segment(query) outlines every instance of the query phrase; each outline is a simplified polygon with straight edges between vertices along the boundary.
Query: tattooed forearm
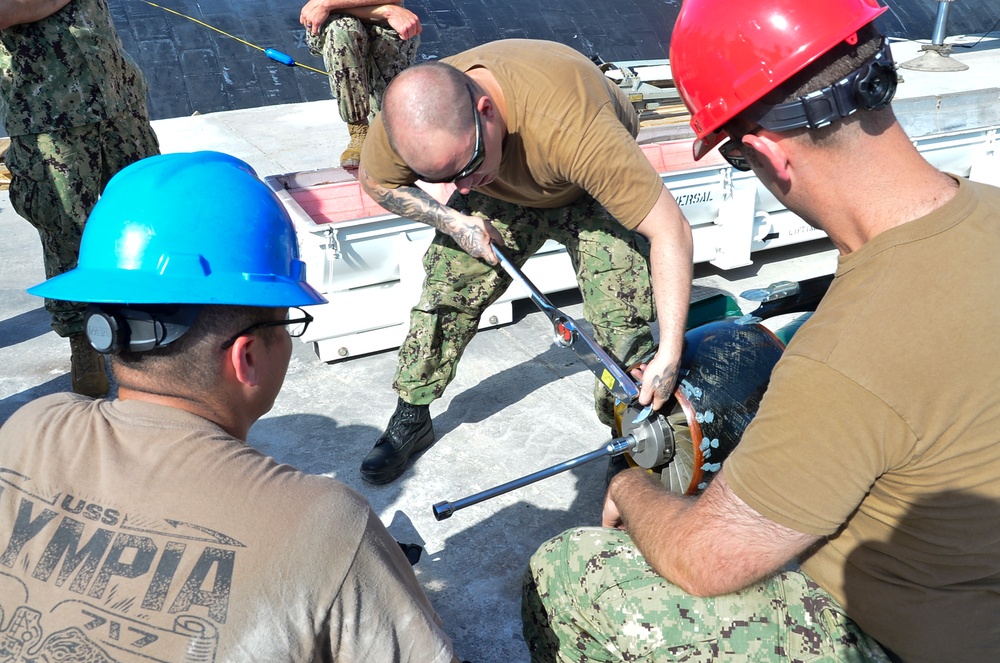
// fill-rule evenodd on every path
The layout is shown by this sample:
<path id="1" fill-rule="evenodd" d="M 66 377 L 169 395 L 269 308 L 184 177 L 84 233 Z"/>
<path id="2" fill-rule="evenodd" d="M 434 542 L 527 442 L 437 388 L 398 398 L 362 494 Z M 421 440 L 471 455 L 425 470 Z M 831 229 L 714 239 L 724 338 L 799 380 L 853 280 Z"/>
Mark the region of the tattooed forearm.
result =
<path id="1" fill-rule="evenodd" d="M 400 216 L 424 223 L 444 232 L 451 234 L 449 229 L 452 223 L 452 217 L 447 207 L 439 203 L 424 191 L 415 186 L 408 186 L 391 189 L 380 186 L 366 187 L 366 190 L 375 201 L 385 209 Z"/>
<path id="2" fill-rule="evenodd" d="M 396 209 L 391 209 L 383 203 L 385 208 L 407 218 L 425 223 L 452 237 L 459 246 L 471 256 L 481 258 L 486 255 L 485 246 L 489 244 L 489 238 L 482 228 L 481 221 L 459 214 L 439 203 L 428 194 L 418 187 L 401 187 L 389 193 Z"/>
<path id="3" fill-rule="evenodd" d="M 364 173 L 363 168 L 359 178 L 365 191 L 386 210 L 403 217 L 427 224 L 452 237 L 460 247 L 473 257 L 480 258 L 487 257 L 490 239 L 484 229 L 482 220 L 460 214 L 441 204 L 417 186 L 404 186 L 394 189 L 390 189 L 375 182 Z"/>
<path id="4" fill-rule="evenodd" d="M 663 374 L 654 376 L 650 379 L 650 385 L 654 393 L 665 400 L 671 396 L 670 389 L 674 384 L 677 377 L 677 368 L 676 366 Z"/>
<path id="5" fill-rule="evenodd" d="M 470 223 L 465 224 L 459 223 L 452 224 L 450 233 L 452 237 L 460 247 L 470 255 L 477 258 L 485 258 L 487 255 L 484 247 L 490 243 L 490 239 L 480 226 Z"/>

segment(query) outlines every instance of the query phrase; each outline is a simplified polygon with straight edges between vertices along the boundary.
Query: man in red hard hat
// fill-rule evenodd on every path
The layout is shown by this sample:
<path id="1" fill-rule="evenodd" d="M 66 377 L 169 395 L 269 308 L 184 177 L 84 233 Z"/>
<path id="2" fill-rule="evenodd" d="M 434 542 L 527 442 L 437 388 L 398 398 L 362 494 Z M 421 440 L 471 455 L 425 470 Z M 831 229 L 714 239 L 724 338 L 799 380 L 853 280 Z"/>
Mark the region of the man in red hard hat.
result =
<path id="1" fill-rule="evenodd" d="M 698 497 L 672 495 L 639 469 L 620 473 L 608 487 L 602 528 L 573 529 L 545 543 L 532 559 L 524 593 L 524 630 L 534 661 L 711 660 L 987 661 L 1000 657 L 1000 444 L 1000 367 L 983 359 L 1000 353 L 1000 311 L 989 305 L 1000 267 L 1000 189 L 939 172 L 920 156 L 889 106 L 897 81 L 888 47 L 872 23 L 886 9 L 873 0 L 685 0 L 672 36 L 671 63 L 676 84 L 692 114 L 697 159 L 716 146 L 734 168 L 753 172 L 783 204 L 829 236 L 841 253 L 834 281 L 814 315 L 799 330 L 776 367 L 758 413 L 716 479 Z"/>

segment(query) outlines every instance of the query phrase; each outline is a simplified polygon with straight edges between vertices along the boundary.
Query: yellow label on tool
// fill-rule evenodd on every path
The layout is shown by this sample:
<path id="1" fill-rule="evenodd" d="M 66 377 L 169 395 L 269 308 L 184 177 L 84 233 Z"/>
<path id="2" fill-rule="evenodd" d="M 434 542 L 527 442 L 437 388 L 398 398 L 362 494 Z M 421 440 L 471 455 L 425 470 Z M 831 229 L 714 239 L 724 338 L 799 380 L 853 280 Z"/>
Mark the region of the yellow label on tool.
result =
<path id="1" fill-rule="evenodd" d="M 602 376 L 600 378 L 602 382 L 609 390 L 613 390 L 616 380 L 610 373 L 607 369 L 604 369 Z"/>

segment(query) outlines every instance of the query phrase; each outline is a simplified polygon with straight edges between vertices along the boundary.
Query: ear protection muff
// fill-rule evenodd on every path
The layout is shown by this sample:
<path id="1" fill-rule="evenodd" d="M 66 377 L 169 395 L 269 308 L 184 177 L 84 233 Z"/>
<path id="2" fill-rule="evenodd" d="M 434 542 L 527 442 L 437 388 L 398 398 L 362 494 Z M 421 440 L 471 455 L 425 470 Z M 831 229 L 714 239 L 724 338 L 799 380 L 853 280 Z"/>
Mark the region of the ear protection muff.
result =
<path id="1" fill-rule="evenodd" d="M 860 108 L 871 111 L 880 110 L 888 105 L 894 96 L 898 82 L 898 77 L 892 59 L 888 44 L 884 39 L 882 47 L 875 57 L 858 70 L 853 84 L 854 94 Z"/>
<path id="2" fill-rule="evenodd" d="M 877 53 L 860 67 L 844 78 L 831 85 L 803 96 L 793 101 L 768 107 L 757 123 L 769 131 L 782 132 L 804 127 L 811 129 L 819 129 L 854 113 L 859 109 L 879 110 L 887 106 L 895 95 L 898 79 L 888 42 L 884 38 Z"/>
<path id="3" fill-rule="evenodd" d="M 95 350 L 103 354 L 116 354 L 124 350 L 131 352 L 142 352 L 165 346 L 180 338 L 193 324 L 200 310 L 200 306 L 194 305 L 167 306 L 161 305 L 151 305 L 142 308 L 99 306 L 90 305 L 85 324 L 85 332 L 90 343 Z"/>

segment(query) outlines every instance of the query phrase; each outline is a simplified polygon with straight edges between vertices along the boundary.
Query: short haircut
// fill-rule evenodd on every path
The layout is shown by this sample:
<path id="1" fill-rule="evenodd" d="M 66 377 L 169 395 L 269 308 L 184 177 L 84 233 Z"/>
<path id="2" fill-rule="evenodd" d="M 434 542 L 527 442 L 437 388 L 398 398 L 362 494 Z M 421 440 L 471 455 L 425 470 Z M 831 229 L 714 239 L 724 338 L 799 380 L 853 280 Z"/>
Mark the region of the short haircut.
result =
<path id="1" fill-rule="evenodd" d="M 204 393 L 217 385 L 221 377 L 222 344 L 234 335 L 253 324 L 274 319 L 274 308 L 241 306 L 204 305 L 190 329 L 175 341 L 166 346 L 143 352 L 131 352 L 126 350 L 111 356 L 111 367 L 116 380 L 122 386 L 148 391 L 148 385 L 136 385 L 133 375 L 145 383 L 144 377 L 164 389 L 182 389 L 184 393 Z M 267 344 L 271 343 L 276 327 L 261 329 L 255 332 Z"/>
<path id="2" fill-rule="evenodd" d="M 882 36 L 872 22 L 862 27 L 857 33 L 857 41 L 853 45 L 844 40 L 839 43 L 782 84 L 761 100 L 772 105 L 793 101 L 808 94 L 824 88 L 844 78 L 859 68 L 877 53 L 881 45 Z"/>

